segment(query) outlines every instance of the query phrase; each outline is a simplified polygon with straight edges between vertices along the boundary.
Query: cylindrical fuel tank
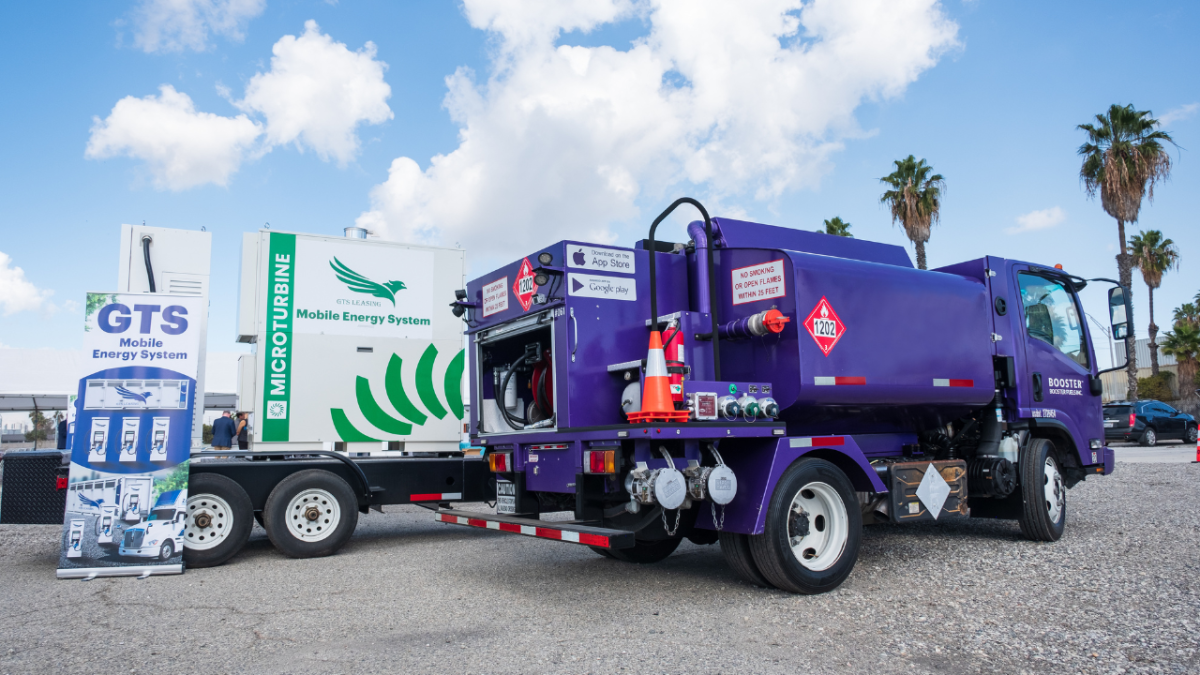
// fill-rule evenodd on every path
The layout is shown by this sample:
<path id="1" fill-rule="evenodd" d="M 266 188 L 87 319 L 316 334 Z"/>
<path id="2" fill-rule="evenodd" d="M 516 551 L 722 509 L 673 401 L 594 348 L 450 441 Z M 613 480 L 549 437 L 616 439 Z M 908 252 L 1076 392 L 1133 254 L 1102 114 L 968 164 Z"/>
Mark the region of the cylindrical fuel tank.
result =
<path id="1" fill-rule="evenodd" d="M 871 412 L 887 411 L 885 418 L 916 427 L 928 426 L 928 420 L 959 417 L 964 411 L 988 404 L 994 396 L 993 350 L 989 292 L 984 283 L 958 275 L 874 262 L 782 250 L 743 248 L 720 250 L 718 277 L 728 284 L 720 295 L 722 323 L 776 307 L 791 319 L 778 335 L 721 341 L 722 379 L 770 382 L 783 419 L 790 421 L 831 420 L 848 416 L 872 417 Z"/>

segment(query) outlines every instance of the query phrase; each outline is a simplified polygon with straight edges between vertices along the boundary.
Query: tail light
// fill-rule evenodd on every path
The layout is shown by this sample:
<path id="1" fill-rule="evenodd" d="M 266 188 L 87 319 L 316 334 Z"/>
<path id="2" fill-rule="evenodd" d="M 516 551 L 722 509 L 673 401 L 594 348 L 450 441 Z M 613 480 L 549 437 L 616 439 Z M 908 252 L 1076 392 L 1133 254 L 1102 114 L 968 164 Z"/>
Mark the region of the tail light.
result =
<path id="1" fill-rule="evenodd" d="M 507 473 L 513 471 L 512 458 L 512 453 L 493 453 L 488 455 L 489 468 L 492 472 L 499 473 Z"/>
<path id="2" fill-rule="evenodd" d="M 1129 425 L 1131 428 L 1135 426 L 1136 418 L 1136 413 L 1131 412 L 1129 416 Z"/>
<path id="3" fill-rule="evenodd" d="M 584 465 L 585 473 L 594 474 L 616 474 L 616 450 L 591 450 L 585 452 Z"/>

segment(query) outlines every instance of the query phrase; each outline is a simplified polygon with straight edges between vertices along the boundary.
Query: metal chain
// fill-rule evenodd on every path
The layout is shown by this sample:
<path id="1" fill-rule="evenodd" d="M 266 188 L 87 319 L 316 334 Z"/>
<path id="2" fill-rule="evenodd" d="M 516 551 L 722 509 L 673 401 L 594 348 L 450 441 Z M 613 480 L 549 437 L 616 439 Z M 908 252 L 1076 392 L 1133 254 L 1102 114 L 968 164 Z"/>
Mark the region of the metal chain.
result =
<path id="1" fill-rule="evenodd" d="M 668 537 L 674 537 L 679 527 L 681 520 L 681 515 L 678 509 L 676 511 L 675 528 L 669 527 L 667 517 L 666 515 L 667 509 L 662 509 L 661 514 L 664 528 Z"/>
<path id="2" fill-rule="evenodd" d="M 722 531 L 725 517 L 725 508 L 723 504 L 720 510 L 720 518 L 718 521 L 717 510 L 717 506 L 715 502 L 710 501 L 710 504 L 712 516 L 712 521 L 717 531 Z"/>

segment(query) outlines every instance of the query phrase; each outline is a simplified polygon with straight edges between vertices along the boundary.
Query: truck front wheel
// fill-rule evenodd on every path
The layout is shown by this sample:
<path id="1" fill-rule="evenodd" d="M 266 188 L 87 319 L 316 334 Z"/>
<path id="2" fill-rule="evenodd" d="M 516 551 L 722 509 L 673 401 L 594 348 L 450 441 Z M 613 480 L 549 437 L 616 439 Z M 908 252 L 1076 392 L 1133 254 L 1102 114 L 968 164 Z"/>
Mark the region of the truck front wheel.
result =
<path id="1" fill-rule="evenodd" d="M 814 458 L 802 459 L 790 466 L 778 482 L 770 500 L 763 534 L 749 536 L 751 553 L 759 571 L 773 585 L 782 590 L 808 594 L 815 594 L 833 590 L 847 578 L 856 562 L 861 540 L 862 520 L 854 489 L 846 475 L 831 462 Z"/>
<path id="2" fill-rule="evenodd" d="M 253 509 L 251 501 L 243 488 L 230 478 L 218 474 L 196 473 L 190 477 L 184 536 L 184 559 L 188 567 L 200 568 L 220 565 L 239 552 L 250 536 L 252 525 L 250 520 Z"/>
<path id="3" fill-rule="evenodd" d="M 1029 539 L 1036 541 L 1057 541 L 1064 533 L 1066 517 L 1066 484 L 1059 467 L 1052 442 L 1046 439 L 1036 438 L 1029 442 L 1019 455 L 1019 470 L 1022 495 L 1022 510 L 1018 520 L 1023 534 Z"/>
<path id="4" fill-rule="evenodd" d="M 264 512 L 264 525 L 270 539 L 277 549 L 290 557 L 307 558 L 331 555 L 341 548 L 351 537 L 357 524 L 358 506 L 354 493 L 345 480 L 326 470 L 311 469 L 295 473 L 282 480 L 271 492 L 266 502 Z"/>

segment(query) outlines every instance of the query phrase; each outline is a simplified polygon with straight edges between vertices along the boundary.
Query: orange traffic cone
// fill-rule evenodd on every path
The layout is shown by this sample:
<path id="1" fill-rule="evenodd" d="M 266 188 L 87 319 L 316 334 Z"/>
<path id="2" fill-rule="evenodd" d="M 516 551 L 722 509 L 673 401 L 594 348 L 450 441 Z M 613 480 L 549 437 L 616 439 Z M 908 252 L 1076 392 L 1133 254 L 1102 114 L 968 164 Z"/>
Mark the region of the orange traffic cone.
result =
<path id="1" fill-rule="evenodd" d="M 1192 463 L 1200 463 L 1200 438 L 1197 439 L 1196 454 L 1196 459 Z"/>
<path id="2" fill-rule="evenodd" d="M 683 422 L 688 420 L 688 411 L 677 411 L 674 407 L 670 390 L 669 374 L 667 369 L 660 331 L 651 331 L 640 412 L 627 414 L 631 423 L 658 421 L 659 422 Z"/>

